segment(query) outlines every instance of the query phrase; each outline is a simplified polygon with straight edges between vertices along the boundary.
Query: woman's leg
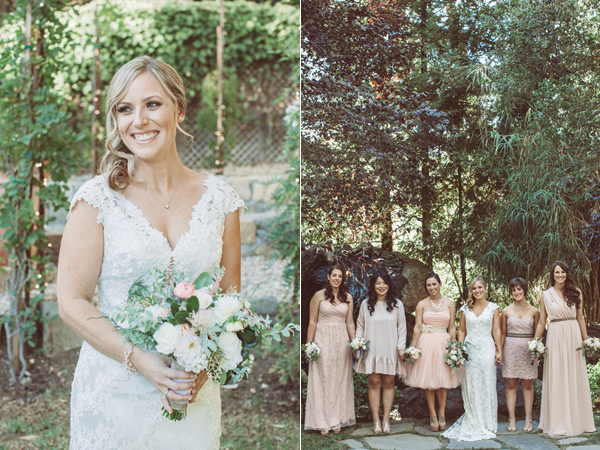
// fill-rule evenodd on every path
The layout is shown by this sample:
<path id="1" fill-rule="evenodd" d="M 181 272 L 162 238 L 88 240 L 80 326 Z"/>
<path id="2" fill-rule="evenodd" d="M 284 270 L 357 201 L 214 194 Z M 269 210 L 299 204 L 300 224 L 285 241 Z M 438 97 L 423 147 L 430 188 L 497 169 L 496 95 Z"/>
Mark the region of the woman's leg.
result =
<path id="1" fill-rule="evenodd" d="M 533 380 L 522 379 L 521 382 L 523 393 L 525 409 L 525 424 L 524 431 L 532 431 L 532 411 L 534 399 Z"/>
<path id="2" fill-rule="evenodd" d="M 374 424 L 375 423 L 379 422 L 380 393 L 382 383 L 381 374 L 373 373 L 368 375 L 369 385 L 368 394 L 369 400 L 369 404 L 372 414 Z"/>
<path id="3" fill-rule="evenodd" d="M 447 389 L 443 388 L 435 390 L 438 401 L 439 407 L 439 413 L 438 417 L 439 421 L 439 427 L 440 431 L 444 431 L 446 426 L 445 417 L 445 410 L 447 395 Z"/>
<path id="4" fill-rule="evenodd" d="M 383 395 L 383 420 L 389 422 L 395 394 L 394 383 L 395 379 L 395 375 L 382 375 Z"/>
<path id="5" fill-rule="evenodd" d="M 509 416 L 508 431 L 516 431 L 515 421 L 516 423 L 515 412 L 516 402 L 518 382 L 518 378 L 505 378 L 506 386 L 506 399 Z"/>
<path id="6" fill-rule="evenodd" d="M 438 421 L 435 408 L 435 390 L 426 389 L 425 394 L 430 415 L 430 427 L 431 431 L 438 431 L 439 427 Z"/>

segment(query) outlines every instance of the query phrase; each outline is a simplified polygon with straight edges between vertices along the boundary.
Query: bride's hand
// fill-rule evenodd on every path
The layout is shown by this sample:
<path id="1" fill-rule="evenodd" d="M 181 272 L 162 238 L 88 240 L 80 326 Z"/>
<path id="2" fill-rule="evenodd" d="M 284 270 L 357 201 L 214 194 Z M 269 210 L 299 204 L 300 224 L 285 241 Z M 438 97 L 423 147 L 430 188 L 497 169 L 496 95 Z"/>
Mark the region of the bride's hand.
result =
<path id="1" fill-rule="evenodd" d="M 173 413 L 169 401 L 191 401 L 194 397 L 190 394 L 184 395 L 178 394 L 174 391 L 185 391 L 193 389 L 195 374 L 171 368 L 171 359 L 165 356 L 144 351 L 138 347 L 135 347 L 131 357 L 131 361 L 138 372 L 154 385 L 160 395 L 163 406 L 169 413 Z M 173 379 L 189 379 L 189 381 L 183 382 L 174 381 Z"/>
<path id="2" fill-rule="evenodd" d="M 193 403 L 195 400 L 198 393 L 202 387 L 208 379 L 208 377 L 207 372 L 204 370 L 197 374 L 197 375 L 194 381 L 194 383 L 191 394 L 192 396 L 192 400 L 188 403 Z"/>

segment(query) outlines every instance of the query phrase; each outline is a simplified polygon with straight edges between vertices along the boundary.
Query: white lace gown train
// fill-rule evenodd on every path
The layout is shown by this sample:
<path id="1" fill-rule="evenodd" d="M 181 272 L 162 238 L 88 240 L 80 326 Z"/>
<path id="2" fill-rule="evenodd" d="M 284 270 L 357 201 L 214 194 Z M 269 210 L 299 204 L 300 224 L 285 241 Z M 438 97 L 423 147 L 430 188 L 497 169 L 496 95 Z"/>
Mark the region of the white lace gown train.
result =
<path id="1" fill-rule="evenodd" d="M 457 421 L 441 435 L 447 438 L 462 441 L 475 441 L 495 438 L 497 430 L 497 411 L 498 407 L 496 385 L 495 347 L 492 332 L 494 310 L 499 307 L 491 301 L 478 317 L 464 305 L 461 309 L 465 315 L 467 332 L 465 340 L 471 361 L 467 362 L 465 376 L 461 385 L 462 396 L 465 412 Z"/>
<path id="2" fill-rule="evenodd" d="M 103 355 L 85 342 L 82 347 L 73 382 L 71 402 L 71 450 L 156 450 L 168 448 L 218 449 L 221 431 L 221 406 L 219 386 L 207 382 L 200 391 L 195 402 L 188 406 L 188 417 L 182 421 L 174 423 L 161 415 L 162 404 L 159 393 L 143 376 L 126 372 L 122 363 Z M 72 199 L 71 208 L 81 199 L 99 210 L 97 221 L 102 224 L 104 237 L 104 255 L 98 285 L 100 296 L 99 310 L 106 316 L 110 316 L 118 305 L 126 300 L 129 287 L 140 277 L 147 276 L 151 268 L 166 269 L 172 257 L 178 269 L 191 279 L 206 271 L 213 271 L 221 260 L 225 214 L 244 206 L 243 202 L 230 186 L 214 176 L 208 176 L 204 184 L 206 190 L 194 208 L 189 223 L 189 229 L 172 250 L 164 235 L 152 227 L 139 208 L 121 194 L 110 189 L 104 177 L 100 176 L 85 183 Z"/>

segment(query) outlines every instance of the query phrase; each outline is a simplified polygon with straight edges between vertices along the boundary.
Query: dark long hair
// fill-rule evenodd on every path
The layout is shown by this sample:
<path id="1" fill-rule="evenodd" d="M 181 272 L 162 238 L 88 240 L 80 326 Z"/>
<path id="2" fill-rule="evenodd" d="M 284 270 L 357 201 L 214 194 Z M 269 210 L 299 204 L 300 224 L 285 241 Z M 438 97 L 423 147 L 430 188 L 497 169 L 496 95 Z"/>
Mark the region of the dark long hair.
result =
<path id="1" fill-rule="evenodd" d="M 378 278 L 381 278 L 389 287 L 386 297 L 386 308 L 389 313 L 396 307 L 397 309 L 396 300 L 396 296 L 391 277 L 385 269 L 377 269 L 370 278 L 368 291 L 369 295 L 367 302 L 368 309 L 372 317 L 377 301 L 377 294 L 375 290 L 375 285 Z"/>
<path id="2" fill-rule="evenodd" d="M 581 305 L 580 293 L 571 277 L 569 268 L 563 261 L 557 261 L 553 264 L 550 275 L 551 281 L 551 285 L 554 286 L 555 282 L 554 275 L 554 271 L 557 266 L 561 267 L 567 274 L 567 276 L 563 290 L 563 294 L 567 302 L 567 306 L 571 307 L 571 306 L 575 305 L 576 309 L 579 309 Z"/>
<path id="3" fill-rule="evenodd" d="M 425 279 L 424 284 L 425 289 L 428 289 L 426 288 L 427 284 L 427 280 L 428 280 L 431 278 L 435 278 L 441 286 L 442 283 L 440 278 L 439 275 L 433 272 L 432 272 L 428 274 Z"/>
<path id="4" fill-rule="evenodd" d="M 338 263 L 333 265 L 329 269 L 328 274 L 330 277 L 332 273 L 335 269 L 342 271 L 342 281 L 339 287 L 338 295 L 338 299 L 343 303 L 348 303 L 348 292 L 346 282 L 346 269 L 340 264 Z M 327 280 L 325 288 L 325 299 L 333 303 L 335 299 L 331 285 Z"/>

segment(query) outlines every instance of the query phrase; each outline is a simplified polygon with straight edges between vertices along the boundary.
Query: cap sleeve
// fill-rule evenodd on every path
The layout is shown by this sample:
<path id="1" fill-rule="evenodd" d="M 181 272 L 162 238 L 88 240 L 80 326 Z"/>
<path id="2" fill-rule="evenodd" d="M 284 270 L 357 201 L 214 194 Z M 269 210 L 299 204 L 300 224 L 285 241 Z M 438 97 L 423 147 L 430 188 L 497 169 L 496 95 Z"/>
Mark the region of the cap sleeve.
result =
<path id="1" fill-rule="evenodd" d="M 69 215 L 77 203 L 81 200 L 98 209 L 97 223 L 103 223 L 103 207 L 108 197 L 110 189 L 104 176 L 98 176 L 84 183 L 77 191 L 70 202 Z"/>
<path id="2" fill-rule="evenodd" d="M 223 202 L 223 210 L 224 214 L 226 214 L 239 210 L 241 215 L 246 207 L 244 202 L 234 189 L 227 183 L 223 180 L 215 177 L 217 187 L 221 194 Z"/>

